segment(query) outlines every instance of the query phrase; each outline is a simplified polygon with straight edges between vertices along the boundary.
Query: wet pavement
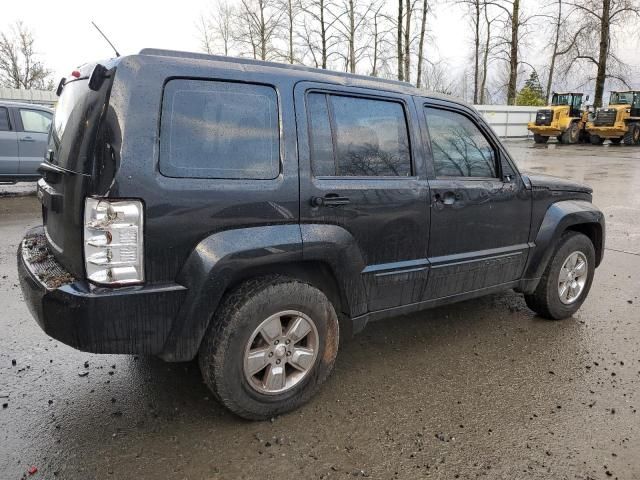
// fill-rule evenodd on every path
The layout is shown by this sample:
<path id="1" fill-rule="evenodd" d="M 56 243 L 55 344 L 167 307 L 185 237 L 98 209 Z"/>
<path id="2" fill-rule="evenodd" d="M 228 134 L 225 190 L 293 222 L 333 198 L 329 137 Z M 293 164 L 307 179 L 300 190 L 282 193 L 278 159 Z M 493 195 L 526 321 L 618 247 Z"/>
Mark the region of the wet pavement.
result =
<path id="1" fill-rule="evenodd" d="M 518 294 L 510 292 L 372 324 L 342 348 L 334 373 L 311 403 L 293 413 L 265 422 L 240 421 L 217 404 L 202 383 L 196 363 L 166 364 L 154 358 L 81 353 L 47 337 L 33 321 L 22 301 L 13 255 L 24 230 L 41 222 L 36 197 L 0 198 L 0 412 L 0 479 L 73 479 L 185 479 L 396 478 L 579 479 L 640 479 L 640 147 L 535 145 L 512 141 L 509 146 L 521 169 L 558 175 L 591 184 L 595 188 L 594 201 L 607 214 L 607 250 L 587 301 L 573 318 L 555 323 L 535 317 Z"/>

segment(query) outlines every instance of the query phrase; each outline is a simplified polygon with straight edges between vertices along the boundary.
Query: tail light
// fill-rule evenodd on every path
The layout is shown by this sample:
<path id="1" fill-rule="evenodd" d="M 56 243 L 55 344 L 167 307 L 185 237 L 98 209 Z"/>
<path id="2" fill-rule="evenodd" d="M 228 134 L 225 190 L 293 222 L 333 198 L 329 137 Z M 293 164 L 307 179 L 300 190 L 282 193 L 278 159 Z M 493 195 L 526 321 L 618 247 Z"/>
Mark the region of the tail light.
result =
<path id="1" fill-rule="evenodd" d="M 115 286 L 144 283 L 143 219 L 144 215 L 142 202 L 135 200 L 122 200 L 86 198 L 85 203 L 84 226 L 84 254 L 86 274 L 90 281 L 97 284 Z"/>

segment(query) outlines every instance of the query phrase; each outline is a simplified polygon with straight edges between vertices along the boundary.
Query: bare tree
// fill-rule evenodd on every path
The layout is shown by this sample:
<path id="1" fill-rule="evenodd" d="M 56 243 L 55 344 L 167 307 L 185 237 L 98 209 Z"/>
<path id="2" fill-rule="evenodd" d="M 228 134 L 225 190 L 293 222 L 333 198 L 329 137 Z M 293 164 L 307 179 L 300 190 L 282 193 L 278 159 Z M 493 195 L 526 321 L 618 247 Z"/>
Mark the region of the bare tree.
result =
<path id="1" fill-rule="evenodd" d="M 34 46 L 35 42 L 33 34 L 22 22 L 18 20 L 9 33 L 0 33 L 0 85 L 12 88 L 25 89 L 53 89 L 53 84 L 50 71 L 38 59 Z"/>
<path id="2" fill-rule="evenodd" d="M 485 104 L 486 100 L 487 86 L 488 70 L 490 58 L 493 49 L 492 40 L 492 24 L 496 21 L 494 17 L 490 19 L 488 6 L 485 3 L 484 8 L 485 30 L 485 41 L 483 47 L 482 68 L 482 72 L 480 84 L 479 100 L 480 104 Z"/>
<path id="3" fill-rule="evenodd" d="M 628 81 L 625 74 L 626 66 L 614 52 L 612 46 L 612 41 L 618 28 L 632 20 L 637 20 L 640 16 L 640 5 L 637 0 L 577 0 L 566 4 L 574 7 L 581 15 L 580 24 L 582 28 L 578 37 L 574 43 L 572 54 L 565 71 L 569 72 L 576 64 L 586 63 L 596 69 L 596 75 L 587 77 L 587 81 L 595 80 L 594 107 L 602 106 L 603 94 L 606 80 L 610 77 L 628 86 Z"/>
<path id="4" fill-rule="evenodd" d="M 363 27 L 365 27 L 370 13 L 374 7 L 374 3 L 363 4 L 357 0 L 343 0 L 342 9 L 336 10 L 335 17 L 335 24 L 342 38 L 346 42 L 347 51 L 345 55 L 345 70 L 355 74 L 358 60 L 359 60 L 367 47 L 358 45 L 358 42 L 362 36 Z"/>
<path id="5" fill-rule="evenodd" d="M 304 42 L 313 58 L 316 66 L 325 69 L 327 68 L 329 60 L 333 53 L 333 48 L 337 40 L 334 31 L 334 25 L 338 18 L 330 12 L 330 8 L 335 6 L 328 0 L 303 0 L 302 9 L 307 17 L 304 22 L 302 35 Z"/>
<path id="6" fill-rule="evenodd" d="M 262 60 L 267 60 L 273 58 L 276 54 L 273 42 L 276 32 L 281 26 L 281 22 L 284 12 L 279 8 L 274 0 L 241 0 L 241 11 L 239 16 L 239 20 L 237 41 L 251 47 L 254 58 L 258 58 Z"/>
<path id="7" fill-rule="evenodd" d="M 403 26 L 404 12 L 403 14 L 404 5 L 403 0 L 398 0 L 397 30 L 397 60 L 398 76 L 398 80 L 404 80 L 404 62 L 403 35 Z"/>
<path id="8" fill-rule="evenodd" d="M 295 0 L 280 0 L 280 7 L 284 13 L 286 20 L 287 42 L 287 48 L 285 56 L 287 63 L 292 64 L 296 63 L 294 43 L 294 39 L 296 35 L 295 28 L 295 22 L 300 10 L 300 4 Z"/>
<path id="9" fill-rule="evenodd" d="M 208 15 L 201 14 L 198 26 L 201 46 L 201 50 L 209 54 L 221 53 L 226 56 L 229 55 L 232 47 L 234 27 L 234 20 L 236 16 L 236 10 L 225 2 L 220 2 L 217 5 L 217 9 Z"/>
<path id="10" fill-rule="evenodd" d="M 426 29 L 426 18 L 429 12 L 429 7 L 428 0 L 423 0 L 421 20 L 421 25 L 419 38 L 418 55 L 417 70 L 416 87 L 421 88 L 422 74 L 424 55 L 424 44 Z"/>

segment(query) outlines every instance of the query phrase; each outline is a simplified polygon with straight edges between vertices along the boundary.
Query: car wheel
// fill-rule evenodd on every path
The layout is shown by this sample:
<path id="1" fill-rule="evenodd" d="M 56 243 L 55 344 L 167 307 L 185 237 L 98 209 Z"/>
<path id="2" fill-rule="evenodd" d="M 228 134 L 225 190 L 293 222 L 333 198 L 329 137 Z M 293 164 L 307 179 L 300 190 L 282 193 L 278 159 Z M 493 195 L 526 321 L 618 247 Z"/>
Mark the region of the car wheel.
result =
<path id="1" fill-rule="evenodd" d="M 577 122 L 573 122 L 561 136 L 561 142 L 565 144 L 574 144 L 578 142 L 579 136 L 580 130 L 579 132 L 579 127 Z"/>
<path id="2" fill-rule="evenodd" d="M 625 145 L 635 145 L 640 144 L 640 125 L 636 124 L 630 124 L 627 131 L 624 136 L 624 141 Z"/>
<path id="3" fill-rule="evenodd" d="M 534 142 L 538 144 L 544 144 L 548 142 L 549 138 L 548 136 L 543 136 L 538 134 L 534 134 Z"/>
<path id="4" fill-rule="evenodd" d="M 606 140 L 598 135 L 590 135 L 590 143 L 594 145 L 602 145 L 604 142 Z"/>
<path id="5" fill-rule="evenodd" d="M 205 382 L 220 402 L 237 415 L 252 420 L 266 419 L 295 409 L 309 400 L 328 376 L 334 366 L 339 344 L 339 325 L 335 309 L 324 293 L 309 284 L 286 277 L 273 276 L 250 280 L 241 285 L 225 298 L 212 320 L 199 350 L 199 364 Z"/>
<path id="6" fill-rule="evenodd" d="M 589 292 L 592 283 L 595 270 L 595 249 L 590 239 L 584 234 L 572 231 L 567 231 L 561 237 L 558 246 L 545 271 L 534 293 L 525 295 L 525 300 L 529 308 L 543 317 L 554 320 L 568 318 L 579 309 Z"/>

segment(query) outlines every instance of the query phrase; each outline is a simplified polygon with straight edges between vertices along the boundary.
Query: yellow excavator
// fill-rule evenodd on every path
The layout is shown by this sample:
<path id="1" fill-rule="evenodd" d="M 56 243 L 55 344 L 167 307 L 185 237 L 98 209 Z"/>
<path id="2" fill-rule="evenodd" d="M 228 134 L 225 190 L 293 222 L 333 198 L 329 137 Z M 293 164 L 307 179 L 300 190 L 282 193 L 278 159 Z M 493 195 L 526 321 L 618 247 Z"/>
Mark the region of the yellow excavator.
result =
<path id="1" fill-rule="evenodd" d="M 591 143 L 596 145 L 601 144 L 607 139 L 616 144 L 623 142 L 627 145 L 640 145 L 640 91 L 615 91 L 610 94 L 609 107 L 598 109 L 593 120 L 588 122 L 586 128 Z"/>
<path id="2" fill-rule="evenodd" d="M 551 104 L 542 109 L 538 110 L 535 121 L 528 123 L 528 128 L 533 134 L 535 143 L 546 144 L 550 137 L 556 137 L 559 142 L 565 144 L 573 144 L 585 139 L 585 131 L 584 129 L 588 119 L 588 111 L 582 109 L 583 97 L 583 93 L 570 92 L 568 93 L 553 93 Z M 590 100 L 587 95 L 585 101 Z"/>

